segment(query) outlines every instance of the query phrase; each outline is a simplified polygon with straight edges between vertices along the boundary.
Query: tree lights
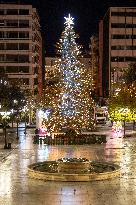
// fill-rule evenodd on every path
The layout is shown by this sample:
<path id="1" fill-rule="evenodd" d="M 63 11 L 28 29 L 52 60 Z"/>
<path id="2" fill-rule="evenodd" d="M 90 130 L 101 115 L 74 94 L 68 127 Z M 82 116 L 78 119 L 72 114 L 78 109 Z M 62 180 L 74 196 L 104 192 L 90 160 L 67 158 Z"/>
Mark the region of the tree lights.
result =
<path id="1" fill-rule="evenodd" d="M 74 26 L 74 20 L 69 13 L 68 17 L 65 17 L 65 27 L 63 31 L 59 42 L 57 46 L 60 57 L 56 65 L 56 70 L 58 70 L 58 81 L 53 81 L 46 88 L 45 93 L 46 103 L 45 103 L 47 107 L 52 109 L 52 113 L 49 118 L 49 119 L 44 122 L 47 126 L 50 131 L 59 131 L 62 127 L 71 128 L 78 132 L 84 127 L 86 128 L 93 125 L 93 121 L 91 117 L 91 112 L 93 104 L 93 101 L 90 94 L 89 85 L 89 79 L 87 78 L 86 71 L 82 63 L 80 63 L 79 58 L 81 54 L 81 47 L 77 45 L 76 41 L 77 37 L 73 28 Z"/>

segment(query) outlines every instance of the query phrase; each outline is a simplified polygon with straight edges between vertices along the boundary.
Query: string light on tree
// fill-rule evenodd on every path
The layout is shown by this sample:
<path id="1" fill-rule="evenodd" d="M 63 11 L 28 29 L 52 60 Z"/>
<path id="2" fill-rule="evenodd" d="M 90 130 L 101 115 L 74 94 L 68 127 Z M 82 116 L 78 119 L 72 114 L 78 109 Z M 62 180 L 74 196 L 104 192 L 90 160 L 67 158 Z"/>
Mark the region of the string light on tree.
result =
<path id="1" fill-rule="evenodd" d="M 52 112 L 48 119 L 44 122 L 46 126 L 50 132 L 59 132 L 62 127 L 71 128 L 78 132 L 84 127 L 90 127 L 90 125 L 93 125 L 93 119 L 90 114 L 93 107 L 93 101 L 90 94 L 89 87 L 89 79 L 86 75 L 86 71 L 84 65 L 78 60 L 81 56 L 81 46 L 77 45 L 76 41 L 77 37 L 78 37 L 73 28 L 74 26 L 74 17 L 73 19 L 69 13 L 68 17 L 65 17 L 65 26 L 64 30 L 61 35 L 60 41 L 57 45 L 58 55 L 59 53 L 60 58 L 56 64 L 56 73 L 54 73 L 54 77 L 51 77 L 49 83 L 47 82 L 46 90 L 44 98 L 47 100 L 45 104 L 47 108 L 51 108 Z"/>
<path id="2" fill-rule="evenodd" d="M 83 127 L 89 127 L 90 119 L 90 106 L 91 108 L 93 102 L 89 94 L 88 89 L 88 82 L 86 81 L 85 74 L 85 70 L 83 64 L 79 61 L 79 57 L 81 57 L 81 46 L 77 45 L 76 41 L 77 37 L 77 36 L 73 28 L 74 26 L 74 21 L 73 23 L 74 17 L 73 19 L 69 13 L 68 17 L 65 17 L 66 22 L 65 23 L 65 28 L 63 32 L 62 33 L 59 46 L 59 51 L 61 58 L 59 66 L 62 75 L 61 83 L 62 91 L 59 96 L 60 98 L 60 114 L 62 118 L 62 126 L 70 128 L 72 128 L 78 131 Z"/>

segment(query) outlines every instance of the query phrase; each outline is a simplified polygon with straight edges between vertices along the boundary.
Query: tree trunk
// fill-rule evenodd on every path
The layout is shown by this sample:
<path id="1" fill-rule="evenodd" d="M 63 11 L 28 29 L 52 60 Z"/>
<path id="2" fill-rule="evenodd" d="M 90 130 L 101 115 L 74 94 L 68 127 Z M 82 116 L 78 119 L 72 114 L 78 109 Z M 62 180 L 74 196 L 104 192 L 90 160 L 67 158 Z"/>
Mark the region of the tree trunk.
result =
<path id="1" fill-rule="evenodd" d="M 124 121 L 124 138 L 125 136 L 125 119 Z"/>
<path id="2" fill-rule="evenodd" d="M 17 139 L 19 139 L 18 126 L 18 118 L 17 121 Z"/>
<path id="3" fill-rule="evenodd" d="M 4 149 L 8 149 L 7 142 L 7 135 L 6 130 L 6 126 L 5 124 L 3 129 L 4 137 L 5 144 L 4 145 Z"/>
<path id="4" fill-rule="evenodd" d="M 135 130 L 135 120 L 133 120 L 133 130 Z"/>

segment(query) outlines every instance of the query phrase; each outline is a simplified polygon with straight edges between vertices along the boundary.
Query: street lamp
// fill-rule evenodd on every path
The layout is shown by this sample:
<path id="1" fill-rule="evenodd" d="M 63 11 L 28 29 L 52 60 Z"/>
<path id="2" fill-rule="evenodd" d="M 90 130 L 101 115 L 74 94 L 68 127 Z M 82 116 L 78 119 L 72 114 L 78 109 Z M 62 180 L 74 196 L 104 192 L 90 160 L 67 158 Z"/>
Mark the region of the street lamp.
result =
<path id="1" fill-rule="evenodd" d="M 25 105 L 24 108 L 22 110 L 24 113 L 25 126 L 25 130 L 24 134 L 26 134 L 26 115 L 27 107 Z"/>
<path id="2" fill-rule="evenodd" d="M 128 115 L 128 110 L 129 112 L 128 108 L 123 108 L 119 111 L 121 112 L 121 116 L 123 117 L 124 127 L 124 138 L 125 136 L 125 126 L 126 118 Z"/>
<path id="3" fill-rule="evenodd" d="M 17 126 L 17 135 L 16 139 L 18 140 L 19 138 L 18 130 L 18 126 L 19 120 L 18 115 L 19 111 L 17 106 L 16 120 Z M 18 101 L 15 99 L 13 100 L 15 108 L 17 105 L 18 107 Z"/>
<path id="4" fill-rule="evenodd" d="M 5 144 L 4 145 L 4 149 L 9 149 L 8 145 L 7 144 L 7 138 L 6 127 L 8 123 L 8 121 L 10 118 L 10 116 L 11 112 L 0 112 L 1 116 L 2 116 L 3 128 L 4 136 L 4 140 Z"/>

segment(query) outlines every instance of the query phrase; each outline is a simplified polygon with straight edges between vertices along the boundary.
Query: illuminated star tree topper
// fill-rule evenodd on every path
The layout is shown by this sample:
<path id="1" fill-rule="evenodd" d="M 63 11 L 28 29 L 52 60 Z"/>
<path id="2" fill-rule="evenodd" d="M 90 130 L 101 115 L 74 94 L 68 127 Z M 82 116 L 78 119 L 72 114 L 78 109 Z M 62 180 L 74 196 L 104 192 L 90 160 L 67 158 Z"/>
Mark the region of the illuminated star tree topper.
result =
<path id="1" fill-rule="evenodd" d="M 74 21 L 73 23 L 74 18 L 71 17 L 69 13 L 68 17 L 64 17 L 65 19 L 66 20 L 64 24 L 69 27 L 72 25 L 74 25 Z"/>

